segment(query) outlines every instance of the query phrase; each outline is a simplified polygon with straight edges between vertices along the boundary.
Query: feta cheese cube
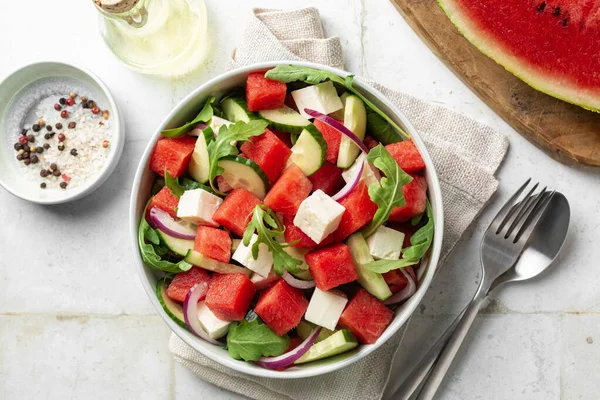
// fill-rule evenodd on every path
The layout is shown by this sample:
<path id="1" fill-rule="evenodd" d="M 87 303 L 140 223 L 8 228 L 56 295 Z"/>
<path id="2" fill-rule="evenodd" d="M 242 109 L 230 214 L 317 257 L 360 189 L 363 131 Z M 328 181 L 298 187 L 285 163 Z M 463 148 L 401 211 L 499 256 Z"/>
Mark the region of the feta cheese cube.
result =
<path id="1" fill-rule="evenodd" d="M 209 125 L 215 135 L 218 135 L 221 126 L 228 126 L 234 123 L 230 121 L 217 116 L 213 116 L 210 121 Z"/>
<path id="2" fill-rule="evenodd" d="M 336 326 L 348 300 L 342 293 L 334 290 L 327 291 L 323 291 L 316 287 L 309 303 L 305 316 L 306 320 L 330 330 L 335 330 Z"/>
<path id="3" fill-rule="evenodd" d="M 326 237 L 335 231 L 338 227 L 345 209 L 342 205 L 338 203 L 321 190 L 317 190 L 302 202 L 293 221 L 294 225 L 301 229 L 305 234 L 318 244 Z"/>
<path id="4" fill-rule="evenodd" d="M 342 175 L 344 181 L 348 183 L 355 175 L 361 164 L 364 165 L 362 175 L 360 179 L 368 186 L 374 182 L 378 182 L 377 175 L 376 175 L 372 165 L 366 160 L 367 154 L 361 153 L 352 166 L 343 172 Z"/>
<path id="5" fill-rule="evenodd" d="M 399 259 L 404 239 L 404 233 L 395 230 L 381 225 L 374 233 L 367 238 L 367 242 L 370 253 L 375 259 L 385 259 L 394 260 Z"/>
<path id="6" fill-rule="evenodd" d="M 229 326 L 232 321 L 225 321 L 217 318 L 214 314 L 206 305 L 204 301 L 200 301 L 197 306 L 197 312 L 199 321 L 202 327 L 208 334 L 212 339 L 218 339 L 224 336 L 228 331 Z"/>
<path id="7" fill-rule="evenodd" d="M 290 92 L 301 115 L 308 119 L 314 118 L 304 112 L 305 107 L 325 114 L 330 114 L 343 108 L 343 104 L 337 93 L 334 84 L 330 80 L 322 83 Z"/>
<path id="8" fill-rule="evenodd" d="M 254 272 L 266 278 L 271 270 L 273 263 L 273 257 L 266 244 L 260 242 L 259 247 L 258 256 L 255 260 L 252 254 L 252 245 L 258 240 L 258 236 L 255 233 L 251 238 L 248 246 L 245 246 L 243 242 L 239 244 L 238 248 L 233 252 L 232 258 Z"/>
<path id="9" fill-rule="evenodd" d="M 181 197 L 178 204 L 177 215 L 180 218 L 186 221 L 199 225 L 207 225 L 216 227 L 220 226 L 212 218 L 217 209 L 219 208 L 223 201 L 221 198 L 202 189 L 186 190 Z"/>

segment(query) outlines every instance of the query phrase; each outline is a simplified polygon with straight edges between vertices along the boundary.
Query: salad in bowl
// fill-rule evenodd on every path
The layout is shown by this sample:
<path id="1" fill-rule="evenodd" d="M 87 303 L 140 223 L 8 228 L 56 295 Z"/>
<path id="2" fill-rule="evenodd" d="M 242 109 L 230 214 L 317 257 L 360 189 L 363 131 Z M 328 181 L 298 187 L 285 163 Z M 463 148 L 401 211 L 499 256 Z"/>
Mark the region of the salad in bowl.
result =
<path id="1" fill-rule="evenodd" d="M 185 100 L 187 120 L 169 118 L 139 167 L 132 202 L 137 245 L 144 272 L 153 288 L 153 300 L 176 333 L 209 357 L 242 371 L 265 376 L 274 376 L 319 365 L 334 369 L 360 358 L 382 343 L 402 325 L 397 313 L 409 303 L 414 311 L 420 286 L 428 285 L 439 254 L 440 205 L 433 207 L 428 192 L 431 183 L 439 187 L 428 156 L 421 152 L 410 134 L 355 86 L 353 77 L 309 65 L 277 63 L 271 68 L 248 69 L 235 80 L 222 79 L 206 86 L 201 102 Z M 308 376 L 327 371 L 322 368 L 296 376 Z"/>

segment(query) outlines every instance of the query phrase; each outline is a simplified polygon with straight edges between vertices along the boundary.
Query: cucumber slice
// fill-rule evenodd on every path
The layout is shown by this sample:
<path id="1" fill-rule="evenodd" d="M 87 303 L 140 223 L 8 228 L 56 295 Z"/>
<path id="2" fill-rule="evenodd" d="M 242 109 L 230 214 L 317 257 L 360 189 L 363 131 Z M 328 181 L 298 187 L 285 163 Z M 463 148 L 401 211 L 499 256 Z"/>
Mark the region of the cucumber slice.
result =
<path id="1" fill-rule="evenodd" d="M 259 115 L 268 122 L 270 127 L 277 130 L 294 134 L 300 134 L 304 127 L 310 124 L 309 120 L 305 118 L 299 113 L 289 107 L 284 105 L 282 108 L 271 110 L 267 110 L 259 111 Z"/>
<path id="2" fill-rule="evenodd" d="M 236 96 L 230 96 L 221 101 L 222 110 L 226 119 L 230 121 L 235 122 L 239 121 L 248 122 L 252 119 L 256 119 L 257 117 L 255 113 L 249 112 L 247 108 L 247 104 L 244 98 Z"/>
<path id="3" fill-rule="evenodd" d="M 182 305 L 174 301 L 167 296 L 166 291 L 172 279 L 164 278 L 157 282 L 156 290 L 156 294 L 159 301 L 167 315 L 176 322 L 180 326 L 187 329 L 185 322 Z"/>
<path id="4" fill-rule="evenodd" d="M 167 247 L 170 251 L 184 258 L 188 253 L 190 251 L 194 249 L 194 241 L 192 240 L 181 239 L 173 237 L 157 229 L 159 235 L 161 240 Z"/>
<path id="5" fill-rule="evenodd" d="M 204 269 L 214 272 L 223 274 L 238 273 L 243 273 L 247 275 L 251 275 L 252 271 L 246 268 L 241 267 L 231 264 L 226 263 L 204 256 L 203 254 L 191 249 L 184 259 L 191 264 Z"/>
<path id="6" fill-rule="evenodd" d="M 348 92 L 344 92 L 340 97 L 340 101 L 341 99 L 343 106 L 344 104 L 344 108 L 341 109 L 334 112 L 328 115 L 335 119 L 339 121 L 343 121 L 344 119 L 345 108 L 346 100 L 349 95 L 349 93 Z"/>
<path id="7" fill-rule="evenodd" d="M 366 132 L 367 116 L 365 105 L 360 98 L 354 95 L 348 95 L 345 102 L 344 121 L 344 126 L 356 135 L 360 140 L 364 140 Z M 360 151 L 359 147 L 349 138 L 342 134 L 337 162 L 337 166 L 340 168 L 349 168 L 354 162 Z"/>
<path id="8" fill-rule="evenodd" d="M 293 364 L 300 364 L 322 359 L 343 353 L 352 349 L 358 346 L 358 342 L 354 334 L 350 330 L 342 329 L 344 330 L 337 331 L 327 338 L 315 344 L 300 358 Z"/>
<path id="9" fill-rule="evenodd" d="M 358 281 L 361 286 L 378 299 L 383 301 L 392 296 L 392 293 L 389 288 L 382 275 L 368 270 L 363 266 L 367 263 L 374 261 L 366 241 L 361 233 L 359 232 L 353 234 L 347 239 L 346 244 L 348 246 L 353 259 L 356 266 L 356 270 L 359 277 Z"/>
<path id="10" fill-rule="evenodd" d="M 198 183 L 207 183 L 209 179 L 209 157 L 207 147 L 208 143 L 204 134 L 198 136 L 189 166 L 188 172 Z M 210 130 L 212 136 L 212 129 L 208 128 L 206 129 Z"/>
<path id="11" fill-rule="evenodd" d="M 235 189 L 240 188 L 244 188 L 261 200 L 263 200 L 269 188 L 269 179 L 262 169 L 253 161 L 239 156 L 228 156 L 218 161 L 218 166 L 224 169 L 222 175 L 229 185 Z"/>
<path id="12" fill-rule="evenodd" d="M 295 328 L 298 335 L 303 341 L 307 338 L 316 326 L 316 325 L 305 320 L 301 320 L 299 324 Z M 331 336 L 335 332 L 325 328 L 322 328 L 321 331 L 317 337 L 315 344 Z"/>
<path id="13" fill-rule="evenodd" d="M 311 124 L 306 126 L 291 149 L 292 153 L 288 160 L 288 164 L 293 163 L 299 166 L 306 176 L 309 176 L 313 174 L 324 164 L 327 153 L 327 143 L 319 130 L 313 125 Z"/>

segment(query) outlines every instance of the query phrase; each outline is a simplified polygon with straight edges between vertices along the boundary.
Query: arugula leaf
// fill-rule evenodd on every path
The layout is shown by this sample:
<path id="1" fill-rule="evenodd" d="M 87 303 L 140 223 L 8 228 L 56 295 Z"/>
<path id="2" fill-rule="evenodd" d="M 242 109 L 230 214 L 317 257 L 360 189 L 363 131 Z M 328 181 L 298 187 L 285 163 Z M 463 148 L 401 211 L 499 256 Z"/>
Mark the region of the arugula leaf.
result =
<path id="1" fill-rule="evenodd" d="M 365 268 L 370 271 L 382 274 L 396 269 L 403 268 L 413 265 L 417 264 L 419 261 L 419 259 L 398 259 L 394 260 L 383 259 L 371 262 L 364 265 Z"/>
<path id="2" fill-rule="evenodd" d="M 367 108 L 367 129 L 370 135 L 374 137 L 377 140 L 385 145 L 392 143 L 398 142 L 402 141 L 402 139 L 391 126 L 382 118 L 376 113 L 370 109 Z"/>
<path id="3" fill-rule="evenodd" d="M 153 268 L 166 272 L 175 273 L 184 272 L 190 269 L 192 265 L 184 260 L 174 263 L 167 260 L 163 260 L 161 257 L 166 255 L 168 251 L 167 249 L 161 246 L 159 237 L 155 230 L 148 224 L 145 218 L 142 218 L 139 228 L 138 235 L 138 242 L 141 255 L 144 263 Z M 147 239 L 150 243 L 146 243 Z"/>
<path id="4" fill-rule="evenodd" d="M 247 122 L 239 121 L 234 124 L 227 126 L 224 125 L 220 127 L 217 139 L 208 144 L 209 164 L 209 181 L 211 186 L 215 192 L 220 193 L 216 187 L 214 181 L 216 177 L 224 172 L 223 168 L 218 166 L 218 161 L 222 158 L 231 155 L 237 155 L 239 152 L 236 146 L 232 145 L 231 142 L 242 141 L 246 141 L 255 136 L 263 134 L 269 123 L 260 119 Z"/>
<path id="5" fill-rule="evenodd" d="M 390 118 L 376 106 L 362 95 L 353 85 L 354 75 L 349 75 L 344 79 L 333 73 L 312 68 L 299 66 L 287 65 L 279 65 L 274 68 L 266 72 L 265 77 L 269 79 L 275 80 L 286 83 L 297 81 L 301 81 L 312 84 L 317 84 L 329 80 L 333 82 L 344 86 L 358 97 L 375 113 L 394 128 L 401 135 L 407 139 L 411 137 Z"/>
<path id="6" fill-rule="evenodd" d="M 290 340 L 288 335 L 279 336 L 258 318 L 250 322 L 243 320 L 239 322 L 234 322 L 229 326 L 229 330 L 226 342 L 228 351 L 232 358 L 237 359 L 242 359 L 248 361 L 257 361 L 262 356 L 278 356 L 284 353 L 289 346 Z"/>
<path id="7" fill-rule="evenodd" d="M 208 186 L 188 178 L 183 178 L 181 183 L 179 182 L 179 178 L 173 178 L 165 169 L 165 186 L 167 186 L 176 197 L 181 197 L 185 191 L 190 190 L 198 189 L 202 189 L 209 192 L 209 193 L 216 194 L 211 187 Z"/>
<path id="8" fill-rule="evenodd" d="M 427 223 L 418 230 L 411 238 L 411 245 L 403 250 L 403 258 L 410 259 L 418 259 L 422 258 L 429 248 L 433 240 L 434 228 L 434 220 L 430 204 L 427 200 L 426 209 Z"/>
<path id="9" fill-rule="evenodd" d="M 180 127 L 161 131 L 162 135 L 169 138 L 173 138 L 182 136 L 186 134 L 191 131 L 193 126 L 201 122 L 209 122 L 214 114 L 212 104 L 215 100 L 215 96 L 210 96 L 207 100 L 201 111 L 199 113 L 192 121 L 185 124 Z"/>
<path id="10" fill-rule="evenodd" d="M 165 184 L 164 178 L 160 177 L 158 177 L 154 182 L 152 187 L 151 190 L 151 195 L 154 195 L 161 191 Z"/>
<path id="11" fill-rule="evenodd" d="M 278 275 L 282 275 L 284 269 L 292 273 L 298 273 L 303 271 L 301 267 L 302 261 L 295 258 L 286 252 L 283 248 L 291 246 L 291 244 L 285 243 L 279 243 L 276 239 L 277 236 L 283 235 L 285 228 L 278 222 L 274 216 L 273 211 L 264 205 L 260 204 L 253 209 L 251 220 L 244 233 L 243 240 L 243 245 L 248 246 L 255 231 L 258 237 L 252 246 L 252 256 L 257 260 L 260 243 L 264 243 L 273 255 L 274 270 Z"/>
<path id="12" fill-rule="evenodd" d="M 419 225 L 425 214 L 426 213 L 422 213 L 418 215 L 411 218 L 410 222 L 412 226 L 416 226 Z"/>
<path id="13" fill-rule="evenodd" d="M 377 204 L 378 208 L 372 220 L 363 231 L 363 235 L 367 237 L 370 235 L 389 218 L 390 214 L 394 207 L 406 205 L 402 187 L 412 181 L 412 177 L 403 171 L 394 159 L 381 143 L 368 153 L 367 160 L 372 163 L 386 175 L 380 179 L 379 184 L 371 183 L 368 189 L 371 200 Z"/>

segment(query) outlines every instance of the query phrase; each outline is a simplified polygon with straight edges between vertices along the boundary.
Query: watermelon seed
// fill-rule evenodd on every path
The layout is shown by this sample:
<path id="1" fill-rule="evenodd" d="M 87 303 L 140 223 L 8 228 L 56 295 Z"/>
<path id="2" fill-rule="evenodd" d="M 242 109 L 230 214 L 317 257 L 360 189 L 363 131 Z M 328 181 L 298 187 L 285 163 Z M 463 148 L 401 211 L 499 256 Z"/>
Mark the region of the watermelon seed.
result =
<path id="1" fill-rule="evenodd" d="M 544 2 L 540 3 L 537 8 L 538 13 L 539 12 L 543 12 L 546 6 L 545 0 Z"/>
<path id="2" fill-rule="evenodd" d="M 568 19 L 566 18 L 564 18 L 562 22 L 562 24 L 565 28 L 566 27 L 568 23 Z"/>
<path id="3" fill-rule="evenodd" d="M 561 7 L 556 7 L 554 10 L 553 15 L 556 17 L 560 16 L 561 11 L 560 8 Z"/>

